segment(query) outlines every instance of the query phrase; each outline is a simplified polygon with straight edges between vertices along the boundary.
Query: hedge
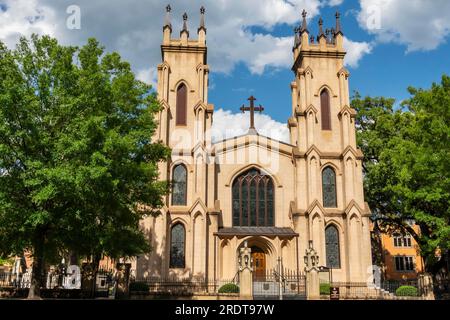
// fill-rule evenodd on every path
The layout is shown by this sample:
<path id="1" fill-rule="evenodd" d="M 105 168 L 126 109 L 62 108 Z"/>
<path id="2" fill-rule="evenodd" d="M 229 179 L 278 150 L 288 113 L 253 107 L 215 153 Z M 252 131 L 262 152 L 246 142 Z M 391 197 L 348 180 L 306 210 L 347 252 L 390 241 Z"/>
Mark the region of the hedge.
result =
<path id="1" fill-rule="evenodd" d="M 418 296 L 418 290 L 416 287 L 410 286 L 401 286 L 395 291 L 396 296 L 405 296 L 414 297 Z"/>
<path id="2" fill-rule="evenodd" d="M 239 287 L 235 284 L 232 283 L 228 283 L 219 288 L 218 292 L 221 293 L 239 293 Z"/>
<path id="3" fill-rule="evenodd" d="M 330 284 L 328 283 L 321 283 L 320 286 L 320 295 L 329 295 L 330 293 Z"/>

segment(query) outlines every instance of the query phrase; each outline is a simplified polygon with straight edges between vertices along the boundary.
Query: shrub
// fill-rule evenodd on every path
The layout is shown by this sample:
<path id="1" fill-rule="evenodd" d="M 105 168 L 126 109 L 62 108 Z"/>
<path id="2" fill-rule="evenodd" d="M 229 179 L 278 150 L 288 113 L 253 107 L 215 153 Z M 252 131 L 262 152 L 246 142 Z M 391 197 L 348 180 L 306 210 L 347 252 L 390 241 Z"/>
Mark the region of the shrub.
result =
<path id="1" fill-rule="evenodd" d="M 141 282 L 131 282 L 129 287 L 129 291 L 132 292 L 148 292 L 149 290 L 149 286 L 147 283 Z"/>
<path id="2" fill-rule="evenodd" d="M 320 286 L 320 295 L 329 295 L 330 293 L 330 284 L 328 283 L 321 283 Z"/>
<path id="3" fill-rule="evenodd" d="M 228 283 L 219 288 L 218 292 L 221 293 L 239 293 L 239 287 L 235 284 L 232 283 Z"/>
<path id="4" fill-rule="evenodd" d="M 396 296 L 405 296 L 414 297 L 418 296 L 418 291 L 416 287 L 410 286 L 401 286 L 395 291 Z"/>

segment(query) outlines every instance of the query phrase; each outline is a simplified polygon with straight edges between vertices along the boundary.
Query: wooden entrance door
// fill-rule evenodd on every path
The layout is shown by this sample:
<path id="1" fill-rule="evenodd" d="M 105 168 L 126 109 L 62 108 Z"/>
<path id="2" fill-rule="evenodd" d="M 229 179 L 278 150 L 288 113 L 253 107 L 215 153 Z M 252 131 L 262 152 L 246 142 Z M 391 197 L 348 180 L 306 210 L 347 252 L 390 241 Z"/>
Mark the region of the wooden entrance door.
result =
<path id="1" fill-rule="evenodd" d="M 259 280 L 264 280 L 266 273 L 266 256 L 264 252 L 260 249 L 256 247 L 252 247 L 253 268 L 253 277 Z"/>

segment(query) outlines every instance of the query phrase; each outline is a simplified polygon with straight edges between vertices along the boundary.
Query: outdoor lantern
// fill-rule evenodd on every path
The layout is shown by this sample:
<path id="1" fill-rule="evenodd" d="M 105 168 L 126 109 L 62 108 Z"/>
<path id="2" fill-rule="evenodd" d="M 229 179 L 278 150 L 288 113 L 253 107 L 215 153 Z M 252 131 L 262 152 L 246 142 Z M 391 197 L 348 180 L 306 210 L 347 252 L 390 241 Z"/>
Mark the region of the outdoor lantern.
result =
<path id="1" fill-rule="evenodd" d="M 245 260 L 245 266 L 248 266 L 249 260 L 248 254 L 247 256 L 246 254 L 244 258 Z"/>
<path id="2" fill-rule="evenodd" d="M 316 260 L 315 258 L 317 264 L 319 264 L 319 256 L 317 255 L 315 256 Z"/>
<path id="3" fill-rule="evenodd" d="M 316 256 L 312 255 L 311 258 L 312 266 L 315 266 Z"/>
<path id="4" fill-rule="evenodd" d="M 241 267 L 242 264 L 242 260 L 240 255 L 238 258 L 238 262 Z"/>

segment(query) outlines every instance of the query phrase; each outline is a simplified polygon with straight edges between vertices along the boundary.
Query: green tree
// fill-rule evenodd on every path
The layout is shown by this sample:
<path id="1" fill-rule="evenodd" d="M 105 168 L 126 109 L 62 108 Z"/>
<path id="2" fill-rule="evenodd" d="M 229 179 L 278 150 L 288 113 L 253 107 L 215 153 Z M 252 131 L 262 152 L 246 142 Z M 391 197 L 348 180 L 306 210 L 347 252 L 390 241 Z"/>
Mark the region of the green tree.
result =
<path id="1" fill-rule="evenodd" d="M 148 242 L 138 223 L 147 215 L 156 215 L 163 203 L 161 198 L 168 190 L 167 182 L 158 182 L 158 162 L 166 159 L 170 151 L 161 144 L 150 141 L 156 126 L 153 116 L 160 108 L 151 87 L 136 79 L 128 63 L 123 61 L 117 53 L 106 53 L 94 38 L 81 48 L 61 45 L 53 38 L 33 35 L 29 41 L 23 37 L 15 50 L 10 50 L 0 41 L 0 255 L 20 254 L 27 249 L 33 256 L 33 274 L 29 298 L 39 297 L 46 263 L 54 262 L 67 252 L 73 252 L 98 262 L 103 253 L 112 257 L 132 256 L 149 250 Z"/>
<path id="2" fill-rule="evenodd" d="M 439 248 L 444 253 L 450 246 L 450 174 L 450 77 L 443 76 L 441 84 L 435 84 L 428 90 L 409 88 L 411 98 L 403 102 L 400 108 L 394 108 L 394 99 L 362 97 L 356 93 L 351 105 L 358 111 L 357 120 L 357 131 L 358 143 L 365 155 L 364 166 L 364 184 L 366 197 L 377 221 L 389 230 L 410 233 L 418 243 L 428 271 L 435 272 L 434 267 L 437 262 L 435 254 Z M 413 219 L 420 227 L 420 232 L 415 232 L 407 222 Z"/>

